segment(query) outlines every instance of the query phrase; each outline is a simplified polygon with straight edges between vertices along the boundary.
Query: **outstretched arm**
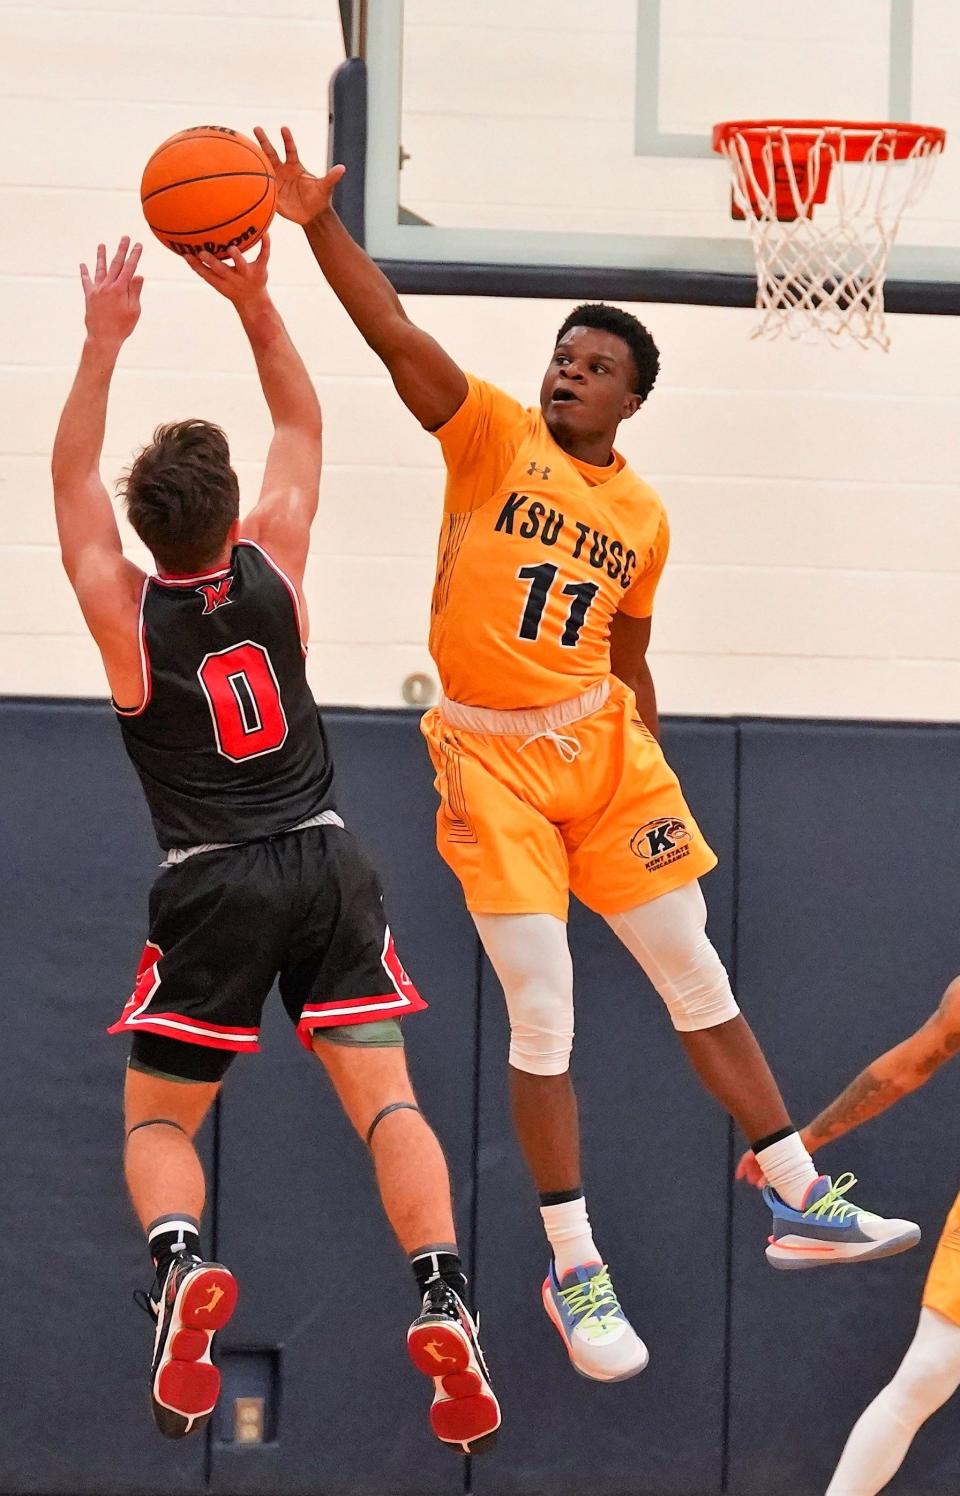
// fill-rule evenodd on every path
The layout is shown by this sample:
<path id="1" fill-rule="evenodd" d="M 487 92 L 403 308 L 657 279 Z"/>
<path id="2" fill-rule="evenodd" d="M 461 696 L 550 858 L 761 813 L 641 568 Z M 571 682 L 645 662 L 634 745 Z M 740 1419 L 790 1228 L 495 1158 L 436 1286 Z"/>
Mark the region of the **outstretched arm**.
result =
<path id="1" fill-rule="evenodd" d="M 810 1151 L 843 1135 L 883 1112 L 897 1100 L 923 1086 L 933 1073 L 960 1049 L 960 977 L 947 988 L 937 1009 L 918 1031 L 867 1066 L 846 1089 L 803 1130 L 804 1140 Z"/>
<path id="2" fill-rule="evenodd" d="M 467 379 L 462 370 L 430 335 L 410 322 L 391 284 L 365 252 L 354 241 L 332 209 L 332 192 L 345 171 L 340 165 L 319 179 L 301 165 L 293 137 L 287 126 L 282 131 L 286 159 L 282 161 L 263 130 L 258 126 L 254 133 L 277 173 L 278 212 L 305 228 L 307 239 L 323 274 L 363 337 L 384 363 L 403 402 L 425 428 L 435 430 L 446 423 L 459 409 L 467 395 Z"/>
<path id="3" fill-rule="evenodd" d="M 89 628 L 100 649 L 115 698 L 125 704 L 137 700 L 141 682 L 136 623 L 143 573 L 122 554 L 122 544 L 112 505 L 99 471 L 110 386 L 121 348 L 139 321 L 142 279 L 135 274 L 142 247 L 124 237 L 108 267 L 105 245 L 99 245 L 93 275 L 84 263 L 80 268 L 85 304 L 86 335 L 76 376 L 60 417 L 51 462 L 55 509 L 62 561 Z"/>
<path id="4" fill-rule="evenodd" d="M 948 987 L 936 1011 L 913 1035 L 880 1056 L 864 1069 L 801 1133 L 803 1141 L 811 1152 L 879 1115 L 904 1096 L 923 1086 L 933 1073 L 960 1049 L 960 980 L 959 976 Z M 754 1183 L 764 1182 L 751 1152 L 741 1158 L 738 1175 Z"/>
<path id="5" fill-rule="evenodd" d="M 233 304 L 249 341 L 274 428 L 258 502 L 242 523 L 240 534 L 263 545 L 300 589 L 308 554 L 310 528 L 318 506 L 322 451 L 322 422 L 319 402 L 312 381 L 266 288 L 270 238 L 264 237 L 257 258 L 249 262 L 238 252 L 225 262 L 205 253 L 187 260 L 197 274 Z"/>

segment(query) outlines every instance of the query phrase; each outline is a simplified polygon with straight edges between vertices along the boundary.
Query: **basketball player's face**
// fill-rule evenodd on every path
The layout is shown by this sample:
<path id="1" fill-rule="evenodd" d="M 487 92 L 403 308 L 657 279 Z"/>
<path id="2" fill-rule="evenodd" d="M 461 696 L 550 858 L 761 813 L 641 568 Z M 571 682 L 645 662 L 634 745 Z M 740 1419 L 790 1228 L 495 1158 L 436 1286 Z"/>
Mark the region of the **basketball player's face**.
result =
<path id="1" fill-rule="evenodd" d="M 627 344 L 615 335 L 595 328 L 572 327 L 557 345 L 543 381 L 540 399 L 542 412 L 552 436 L 563 447 L 589 439 L 609 438 L 611 444 L 620 421 L 633 414 L 642 402 L 633 392 L 635 374 L 632 355 Z"/>

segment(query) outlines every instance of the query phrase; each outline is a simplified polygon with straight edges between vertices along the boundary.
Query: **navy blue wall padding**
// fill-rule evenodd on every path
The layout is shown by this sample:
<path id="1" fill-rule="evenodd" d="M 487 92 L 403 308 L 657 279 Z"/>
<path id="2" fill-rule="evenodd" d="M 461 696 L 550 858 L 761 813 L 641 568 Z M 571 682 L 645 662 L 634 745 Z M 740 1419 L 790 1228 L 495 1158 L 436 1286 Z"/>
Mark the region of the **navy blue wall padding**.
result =
<path id="1" fill-rule="evenodd" d="M 485 968 L 482 1014 L 477 1286 L 487 1352 L 503 1404 L 505 1424 L 496 1451 L 473 1462 L 473 1490 L 486 1496 L 556 1496 L 560 1491 L 605 1496 L 719 1492 L 723 1449 L 724 1357 L 729 1130 L 727 1119 L 701 1091 L 687 1066 L 663 1005 L 634 963 L 600 919 L 577 905 L 571 921 L 577 1024 L 574 1069 L 580 1103 L 587 1197 L 598 1245 L 608 1257 L 624 1307 L 651 1349 L 651 1365 L 640 1377 L 619 1385 L 601 1386 L 578 1377 L 540 1304 L 540 1286 L 548 1259 L 536 1198 L 512 1134 L 506 1087 L 507 1032 L 502 995 L 489 967 Z M 728 961 L 732 939 L 734 857 L 735 728 L 692 722 L 666 726 L 665 748 L 684 785 L 689 804 L 722 861 L 705 882 L 712 935 Z"/>
<path id="2" fill-rule="evenodd" d="M 242 1283 L 241 1301 L 225 1344 L 282 1346 L 279 1444 L 257 1450 L 213 1445 L 213 1481 L 216 1491 L 424 1496 L 451 1496 L 464 1490 L 464 1460 L 434 1443 L 425 1422 L 431 1389 L 412 1369 L 405 1353 L 405 1331 L 417 1311 L 416 1284 L 380 1210 L 368 1154 L 344 1120 L 319 1067 L 296 1042 L 285 1020 L 274 1013 L 265 1054 L 237 1063 L 222 1104 L 218 1246 Z M 434 798 L 430 763 L 413 714 L 330 714 L 326 717 L 337 767 L 338 807 L 380 869 L 399 956 L 432 1009 L 405 1023 L 407 1049 L 420 1101 L 442 1139 L 453 1173 L 456 1209 L 465 1248 L 469 1245 L 473 1174 L 477 943 L 455 882 L 433 850 Z"/>
<path id="3" fill-rule="evenodd" d="M 958 782 L 960 731 L 927 727 L 747 724 L 741 730 L 739 966 L 741 991 L 798 1119 L 806 1123 L 873 1057 L 917 1028 L 960 965 L 960 824 Z M 865 1129 L 826 1148 L 817 1160 L 826 1171 L 852 1170 L 862 1181 L 854 1195 L 870 1208 L 920 1221 L 925 1234 L 920 1248 L 885 1262 L 819 1272 L 775 1273 L 766 1266 L 763 1253 L 768 1218 L 758 1198 L 741 1187 L 735 1193 L 732 1322 L 731 1491 L 740 1496 L 821 1496 L 854 1419 L 895 1369 L 914 1331 L 923 1278 L 946 1211 L 960 1182 L 960 1073 L 955 1065 Z M 921 1435 L 891 1491 L 906 1496 L 944 1496 L 957 1490 L 960 1474 L 955 1409 L 937 1417 Z"/>
<path id="4" fill-rule="evenodd" d="M 199 1490 L 204 1479 L 204 1442 L 174 1444 L 159 1438 L 151 1424 L 147 1388 L 153 1330 L 131 1299 L 133 1288 L 150 1286 L 152 1271 L 121 1182 L 122 1121 L 121 1094 L 128 1041 L 104 1035 L 130 993 L 145 934 L 147 890 L 160 860 L 138 786 L 126 762 L 112 714 L 101 705 L 7 702 L 0 709 L 0 824 L 3 828 L 0 922 L 0 969 L 3 973 L 3 1042 L 0 1046 L 0 1090 L 3 1100 L 0 1165 L 4 1202 L 0 1247 L 0 1489 L 12 1492 L 92 1492 L 104 1496 Z"/>
<path id="5" fill-rule="evenodd" d="M 575 1377 L 537 1299 L 546 1256 L 534 1195 L 518 1155 L 505 1104 L 506 1027 L 500 990 L 485 970 L 455 882 L 434 851 L 432 774 L 414 713 L 329 712 L 343 811 L 382 871 L 399 954 L 432 1006 L 405 1029 L 415 1082 L 451 1159 L 460 1229 L 483 1311 L 484 1338 L 505 1410 L 501 1445 L 470 1465 L 432 1444 L 425 1421 L 429 1390 L 407 1364 L 402 1340 L 417 1303 L 409 1271 L 380 1214 L 366 1153 L 344 1121 L 323 1077 L 272 1004 L 262 1055 L 235 1063 L 221 1108 L 218 1153 L 206 1139 L 214 1245 L 241 1277 L 241 1303 L 223 1345 L 236 1353 L 280 1349 L 279 1441 L 256 1450 L 206 1439 L 168 1444 L 152 1429 L 145 1386 L 152 1331 L 129 1297 L 149 1280 L 143 1243 L 120 1185 L 120 1094 L 127 1043 L 103 1033 L 128 996 L 145 932 L 146 894 L 160 858 L 111 713 L 102 703 L 0 702 L 0 957 L 4 1000 L 2 1173 L 6 1215 L 0 1241 L 0 1491 L 51 1496 L 165 1496 L 204 1492 L 331 1496 L 462 1496 L 467 1478 L 482 1496 L 718 1496 L 725 1468 L 727 1496 L 820 1496 L 852 1422 L 896 1367 L 913 1332 L 925 1270 L 960 1177 L 960 1067 L 955 1064 L 871 1126 L 822 1152 L 822 1167 L 858 1173 L 863 1202 L 922 1222 L 922 1246 L 889 1262 L 824 1272 L 776 1274 L 763 1261 L 769 1218 L 754 1192 L 730 1185 L 731 1130 L 691 1077 L 660 1003 L 599 919 L 576 909 L 572 922 L 579 1020 L 576 1054 L 591 1213 L 626 1306 L 652 1348 L 651 1366 L 638 1380 L 604 1389 Z M 665 724 L 666 749 L 722 865 L 704 881 L 714 938 L 728 964 L 736 953 L 736 987 L 800 1121 L 809 1120 L 868 1060 L 922 1023 L 960 964 L 960 728 L 676 721 Z M 892 1496 L 948 1496 L 960 1483 L 955 1410 L 946 1409 L 919 1435 Z"/>

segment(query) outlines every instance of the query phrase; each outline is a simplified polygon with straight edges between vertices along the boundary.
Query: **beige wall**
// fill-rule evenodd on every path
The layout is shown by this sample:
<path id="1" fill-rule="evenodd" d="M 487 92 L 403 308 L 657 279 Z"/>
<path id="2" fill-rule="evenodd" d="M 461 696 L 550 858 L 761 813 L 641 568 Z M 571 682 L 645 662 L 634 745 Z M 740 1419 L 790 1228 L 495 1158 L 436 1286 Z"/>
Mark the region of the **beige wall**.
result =
<path id="1" fill-rule="evenodd" d="M 649 407 L 622 434 L 625 454 L 664 493 L 675 539 L 655 621 L 655 672 L 666 711 L 960 720 L 960 318 L 894 318 L 892 354 L 750 342 L 751 313 L 685 306 L 639 307 L 662 348 L 663 376 Z M 52 695 L 104 695 L 104 678 L 57 560 L 48 473 L 48 451 L 82 337 L 82 301 L 74 267 L 103 239 L 143 231 L 136 188 L 145 157 L 165 135 L 193 123 L 293 125 L 310 164 L 325 160 L 326 79 L 342 55 L 335 0 L 203 0 L 199 17 L 191 0 L 138 0 L 116 9 L 64 1 L 0 10 L 3 235 L 0 250 L 0 692 Z M 313 631 L 311 670 L 315 693 L 324 701 L 397 706 L 406 674 L 431 668 L 424 644 L 441 486 L 435 443 L 417 429 L 325 288 L 297 230 L 276 225 L 274 293 L 317 381 L 326 419 L 326 472 L 308 582 Z M 115 380 L 103 473 L 112 482 L 132 450 L 160 420 L 201 414 L 228 427 L 246 499 L 253 501 L 269 429 L 248 350 L 229 309 L 154 241 L 145 253 L 144 315 Z M 558 303 L 408 297 L 407 307 L 467 366 L 532 401 L 564 306 Z"/>

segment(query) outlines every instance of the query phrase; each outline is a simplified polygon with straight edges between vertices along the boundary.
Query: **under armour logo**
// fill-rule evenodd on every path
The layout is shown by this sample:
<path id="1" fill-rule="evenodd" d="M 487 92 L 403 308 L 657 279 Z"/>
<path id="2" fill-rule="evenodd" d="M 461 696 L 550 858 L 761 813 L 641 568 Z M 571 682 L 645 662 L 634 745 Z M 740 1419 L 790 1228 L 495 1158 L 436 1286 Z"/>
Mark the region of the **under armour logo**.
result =
<path id="1" fill-rule="evenodd" d="M 228 595 L 233 580 L 233 576 L 228 576 L 216 583 L 203 584 L 195 590 L 204 598 L 203 615 L 210 614 L 218 608 L 233 601 Z"/>
<path id="2" fill-rule="evenodd" d="M 551 467 L 545 466 L 540 469 L 535 461 L 532 460 L 527 470 L 527 476 L 531 477 L 538 474 L 544 482 L 549 479 L 551 471 Z"/>

